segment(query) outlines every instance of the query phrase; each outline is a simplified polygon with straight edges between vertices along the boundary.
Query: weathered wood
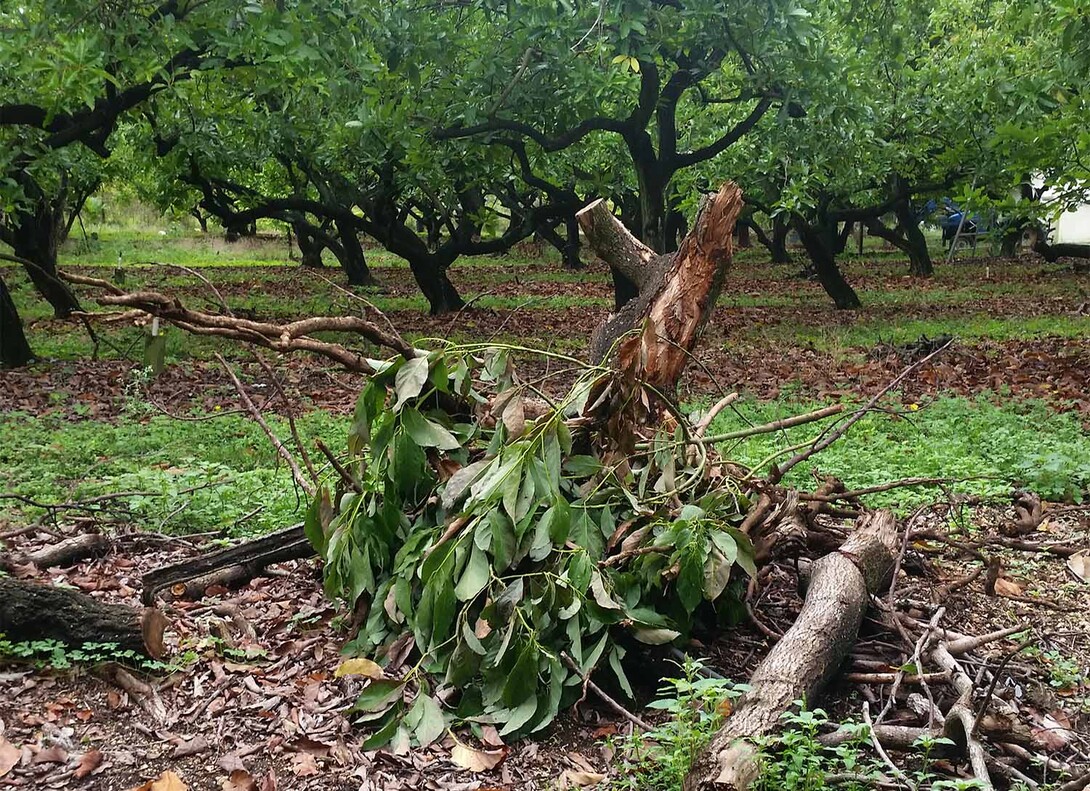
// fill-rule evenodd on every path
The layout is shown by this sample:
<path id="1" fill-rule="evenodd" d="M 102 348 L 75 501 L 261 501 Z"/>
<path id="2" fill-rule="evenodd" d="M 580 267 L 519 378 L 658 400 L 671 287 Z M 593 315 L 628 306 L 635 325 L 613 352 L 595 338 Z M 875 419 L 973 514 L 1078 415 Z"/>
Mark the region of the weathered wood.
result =
<path id="1" fill-rule="evenodd" d="M 48 568 L 69 566 L 82 559 L 101 556 L 107 553 L 111 547 L 110 541 L 103 535 L 92 533 L 87 533 L 69 538 L 26 555 L 24 559 L 40 568 Z"/>
<path id="2" fill-rule="evenodd" d="M 756 739 L 771 733 L 781 723 L 780 715 L 800 699 L 812 704 L 817 693 L 834 674 L 855 641 L 870 595 L 878 590 L 892 570 L 897 544 L 896 521 L 891 513 L 879 512 L 862 517 L 855 531 L 838 550 L 814 562 L 805 603 L 797 619 L 755 671 L 749 682 L 751 690 L 740 699 L 732 714 L 696 760 L 684 784 L 685 791 L 742 790 L 748 788 L 758 775 Z"/>
<path id="3" fill-rule="evenodd" d="M 159 658 L 164 654 L 163 635 L 167 622 L 162 613 L 152 607 L 143 609 L 104 603 L 78 591 L 7 578 L 0 578 L 0 631 L 8 640 L 17 641 L 52 639 L 76 647 L 88 643 L 116 643 L 121 650 L 131 650 L 153 658 Z"/>
<path id="4" fill-rule="evenodd" d="M 652 249 L 641 242 L 611 213 L 603 200 L 596 200 L 577 213 L 576 217 L 589 245 L 598 257 L 629 279 L 642 291 L 653 273 L 651 265 L 659 256 Z"/>
<path id="5" fill-rule="evenodd" d="M 275 563 L 310 557 L 316 553 L 304 534 L 303 525 L 299 524 L 284 530 L 230 547 L 202 555 L 193 560 L 153 570 L 143 576 L 142 602 L 150 605 L 160 591 L 183 585 L 182 596 L 192 596 L 200 593 L 209 585 L 225 581 L 236 584 L 254 577 L 266 567 Z M 202 581 L 192 585 L 186 585 L 194 580 Z M 220 572 L 224 573 L 222 577 L 214 576 Z"/>

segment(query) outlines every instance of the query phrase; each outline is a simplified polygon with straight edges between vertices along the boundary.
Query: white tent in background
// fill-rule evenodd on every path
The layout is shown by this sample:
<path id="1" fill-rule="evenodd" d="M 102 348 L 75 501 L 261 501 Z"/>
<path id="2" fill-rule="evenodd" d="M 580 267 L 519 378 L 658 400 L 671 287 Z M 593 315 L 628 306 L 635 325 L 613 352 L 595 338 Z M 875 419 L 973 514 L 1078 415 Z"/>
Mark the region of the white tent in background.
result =
<path id="1" fill-rule="evenodd" d="M 1083 203 L 1070 210 L 1065 211 L 1050 220 L 1047 225 L 1048 231 L 1048 243 L 1052 245 L 1066 244 L 1079 245 L 1090 245 L 1090 204 Z M 1044 190 L 1041 196 L 1041 202 L 1046 205 L 1059 200 L 1063 192 L 1054 188 L 1049 187 Z M 1035 179 L 1033 185 L 1034 189 L 1040 189 L 1044 186 L 1043 181 Z"/>

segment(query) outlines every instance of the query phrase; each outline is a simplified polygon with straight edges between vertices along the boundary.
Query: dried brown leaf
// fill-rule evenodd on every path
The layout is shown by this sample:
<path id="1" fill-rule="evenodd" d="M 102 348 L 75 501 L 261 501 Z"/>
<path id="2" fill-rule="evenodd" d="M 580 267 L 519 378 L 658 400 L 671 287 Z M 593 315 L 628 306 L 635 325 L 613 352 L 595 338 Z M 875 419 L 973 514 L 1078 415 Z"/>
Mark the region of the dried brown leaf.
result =
<path id="1" fill-rule="evenodd" d="M 169 770 L 164 772 L 158 777 L 130 790 L 132 791 L 188 791 L 188 787 L 177 774 Z"/>
<path id="2" fill-rule="evenodd" d="M 1068 558 L 1067 567 L 1076 578 L 1085 583 L 1090 583 L 1090 553 L 1086 552 L 1080 552 L 1072 555 Z"/>
<path id="3" fill-rule="evenodd" d="M 89 775 L 103 763 L 103 753 L 96 749 L 91 749 L 80 757 L 79 762 L 73 773 L 74 779 L 83 779 Z"/>
<path id="4" fill-rule="evenodd" d="M 21 750 L 0 735 L 0 778 L 4 777 L 11 769 L 19 763 L 21 756 Z"/>
<path id="5" fill-rule="evenodd" d="M 224 780 L 221 785 L 222 791 L 259 791 L 259 787 L 257 782 L 248 771 L 241 769 L 236 769 L 230 773 L 228 779 Z"/>
<path id="6" fill-rule="evenodd" d="M 461 743 L 456 743 L 452 750 L 450 759 L 455 765 L 472 772 L 481 772 L 493 769 L 503 761 L 507 753 L 507 749 L 485 751 L 477 750 Z"/>
<path id="7" fill-rule="evenodd" d="M 594 786 L 602 782 L 606 779 L 606 775 L 600 773 L 572 770 L 567 770 L 560 776 L 559 786 L 562 788 L 582 788 Z"/>
<path id="8" fill-rule="evenodd" d="M 291 769 L 296 776 L 305 777 L 317 775 L 320 771 L 315 758 L 313 754 L 306 752 L 293 754 Z"/>
<path id="9" fill-rule="evenodd" d="M 68 759 L 68 752 L 58 745 L 54 745 L 51 747 L 40 750 L 36 753 L 31 761 L 32 764 L 55 763 L 65 763 Z"/>
<path id="10" fill-rule="evenodd" d="M 1017 583 L 1006 578 L 1001 577 L 996 581 L 995 588 L 996 593 L 1002 596 L 1021 596 L 1023 593 L 1023 588 Z"/>

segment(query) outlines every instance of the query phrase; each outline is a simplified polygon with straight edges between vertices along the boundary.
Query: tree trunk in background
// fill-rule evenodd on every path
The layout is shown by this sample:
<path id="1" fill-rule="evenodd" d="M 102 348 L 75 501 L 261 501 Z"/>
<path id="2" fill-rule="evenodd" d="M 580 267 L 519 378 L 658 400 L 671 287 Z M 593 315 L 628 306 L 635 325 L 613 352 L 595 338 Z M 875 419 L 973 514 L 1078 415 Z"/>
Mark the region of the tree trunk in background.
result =
<path id="1" fill-rule="evenodd" d="M 750 227 L 748 223 L 739 223 L 737 226 L 737 231 L 738 247 L 741 249 L 747 249 L 751 247 L 752 243 L 750 233 Z"/>
<path id="2" fill-rule="evenodd" d="M 30 363 L 33 359 L 33 354 L 25 335 L 21 320 L 10 294 L 2 277 L 0 277 L 0 367 L 21 367 Z"/>
<path id="3" fill-rule="evenodd" d="M 845 222 L 842 229 L 838 233 L 834 233 L 833 251 L 834 255 L 842 255 L 846 249 L 848 241 L 851 235 L 853 227 L 853 223 Z"/>
<path id="4" fill-rule="evenodd" d="M 324 247 L 317 238 L 309 224 L 302 222 L 295 222 L 292 226 L 301 255 L 301 265 L 306 268 L 323 268 L 322 254 Z"/>
<path id="5" fill-rule="evenodd" d="M 72 312 L 80 309 L 80 304 L 71 290 L 56 274 L 59 235 L 64 223 L 63 211 L 55 208 L 45 197 L 35 202 L 33 211 L 19 212 L 14 215 L 9 234 L 14 255 L 30 262 L 25 268 L 37 291 L 52 305 L 56 318 L 67 318 Z"/>
<path id="6" fill-rule="evenodd" d="M 466 305 L 447 275 L 447 267 L 441 264 L 433 254 L 425 253 L 406 258 L 417 283 L 429 304 L 430 315 L 438 315 L 459 310 Z"/>
<path id="7" fill-rule="evenodd" d="M 829 240 L 833 235 L 830 228 L 817 227 L 801 218 L 797 218 L 795 224 L 799 237 L 811 260 L 820 282 L 839 310 L 856 309 L 861 306 L 861 302 L 854 290 L 841 273 L 836 263 Z"/>
<path id="8" fill-rule="evenodd" d="M 566 269 L 575 270 L 583 269 L 584 266 L 580 258 L 580 233 L 577 219 L 574 213 L 565 218 L 566 243 L 562 252 L 563 264 Z"/>
<path id="9" fill-rule="evenodd" d="M 899 227 L 907 245 L 905 250 L 909 256 L 910 263 L 909 268 L 910 274 L 920 277 L 929 277 L 935 274 L 926 239 L 908 200 L 897 202 L 895 212 Z"/>
<path id="10" fill-rule="evenodd" d="M 774 217 L 771 232 L 771 236 L 772 244 L 770 250 L 772 257 L 772 263 L 777 264 L 785 264 L 790 262 L 790 258 L 788 253 L 786 244 L 790 226 L 787 217 L 782 214 Z"/>
<path id="11" fill-rule="evenodd" d="M 363 249 L 355 228 L 350 227 L 338 220 L 336 226 L 343 251 L 339 258 L 340 263 L 346 274 L 349 284 L 355 286 L 374 286 L 376 282 L 367 265 Z"/>

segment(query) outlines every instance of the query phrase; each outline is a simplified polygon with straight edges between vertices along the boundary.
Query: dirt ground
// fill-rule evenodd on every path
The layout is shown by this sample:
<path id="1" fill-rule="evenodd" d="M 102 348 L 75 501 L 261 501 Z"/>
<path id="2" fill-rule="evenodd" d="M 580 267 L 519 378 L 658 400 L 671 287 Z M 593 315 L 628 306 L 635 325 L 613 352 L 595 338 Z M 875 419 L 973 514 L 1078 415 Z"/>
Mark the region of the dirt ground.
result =
<path id="1" fill-rule="evenodd" d="M 164 604 L 171 625 L 167 644 L 175 668 L 143 678 L 149 686 L 121 683 L 110 666 L 47 669 L 16 661 L 0 666 L 0 788 L 129 790 L 172 772 L 194 791 L 389 789 L 546 789 L 563 777 L 609 775 L 617 760 L 608 739 L 632 728 L 591 697 L 540 740 L 502 745 L 492 733 L 461 730 L 426 750 L 402 754 L 363 750 L 364 737 L 346 712 L 364 682 L 335 675 L 345 634 L 343 616 L 323 597 L 315 560 L 281 564 L 236 590 L 212 587 L 200 601 Z M 996 691 L 1013 705 L 1036 739 L 1027 749 L 1077 771 L 1090 764 L 1090 585 L 1068 566 L 1070 553 L 1090 547 L 1090 509 L 1051 505 L 1025 550 L 1003 545 L 1000 528 L 1014 518 L 1006 505 L 952 502 L 921 513 L 913 526 L 937 536 L 909 542 L 891 601 L 895 609 L 926 620 L 945 607 L 938 627 L 973 635 L 1024 624 L 1023 634 L 989 644 L 972 659 L 980 677 L 997 672 Z M 854 320 L 892 322 L 951 316 L 1083 316 L 1086 294 L 1046 266 L 1027 272 L 1008 263 L 982 264 L 995 293 L 948 305 L 938 296 L 955 281 L 933 280 L 936 301 L 904 305 L 874 304 L 853 317 L 813 298 L 813 284 L 734 277 L 683 389 L 687 397 L 736 388 L 760 398 L 774 398 L 785 388 L 821 399 L 875 390 L 902 370 L 913 349 L 879 344 L 849 349 L 820 349 L 803 342 L 777 341 L 773 355 L 760 330 L 780 339 L 794 325 L 840 327 Z M 960 341 L 904 390 L 906 399 L 940 391 L 973 394 L 1000 390 L 1090 415 L 1090 341 L 1082 336 Z M 32 415 L 58 413 L 74 420 L 116 420 L 123 410 L 133 361 L 61 361 L 0 373 L 0 405 Z M 472 309 L 452 317 L 430 317 L 413 310 L 391 311 L 391 320 L 412 337 L 511 336 L 579 346 L 607 310 L 609 292 L 603 279 L 579 286 L 578 295 L 599 300 L 594 306 Z M 729 679 L 744 680 L 796 615 L 801 602 L 797 565 L 785 562 L 766 566 L 752 594 L 753 615 L 720 635 L 703 634 L 687 648 Z M 202 540 L 133 532 L 113 536 L 109 555 L 71 568 L 42 570 L 16 565 L 14 576 L 73 586 L 102 600 L 138 606 L 141 574 L 196 555 Z M 851 659 L 822 702 L 837 719 L 858 719 L 863 699 L 882 706 L 891 687 L 852 681 L 851 672 L 895 672 L 908 659 L 903 645 L 880 620 L 870 620 Z M 237 395 L 221 369 L 212 362 L 188 360 L 171 367 L 148 387 L 147 399 L 167 413 L 237 409 Z M 304 358 L 280 362 L 290 389 L 309 407 L 347 413 L 354 404 L 358 382 Z M 524 279 L 496 279 L 491 272 L 458 271 L 464 291 L 543 299 L 572 295 L 572 283 L 535 277 L 531 266 Z M 239 268 L 209 271 L 228 300 L 241 300 L 256 289 L 285 300 L 307 296 L 303 279 Z M 73 526 L 4 535 L 10 557 L 55 541 Z M 451 750 L 462 743 L 501 759 L 489 772 L 465 772 L 451 762 Z M 386 297 L 413 296 L 415 289 L 406 270 L 379 271 Z M 649 695 L 657 673 L 671 670 L 663 656 L 634 654 Z M 904 277 L 886 273 L 855 276 L 860 289 L 905 289 Z M 919 726 L 921 720 L 898 706 L 893 722 Z M 172 290 L 194 300 L 208 300 L 198 285 Z M 753 307 L 747 300 L 783 297 L 778 304 Z M 981 570 L 988 559 L 997 570 L 991 583 Z M 53 319 L 41 319 L 35 331 L 54 329 Z M 1036 288 L 1017 293 L 1028 277 Z M 950 773 L 965 772 L 952 758 Z"/>
<path id="2" fill-rule="evenodd" d="M 156 692 L 149 696 L 124 689 L 105 667 L 57 671 L 10 663 L 0 671 L 0 770 L 6 749 L 16 764 L 0 778 L 0 788 L 128 790 L 171 770 L 195 791 L 242 788 L 329 789 L 550 789 L 565 771 L 609 775 L 616 761 L 608 738 L 632 728 L 591 697 L 537 742 L 480 744 L 466 728 L 426 750 L 400 754 L 362 750 L 365 733 L 353 728 L 345 711 L 361 688 L 361 679 L 335 676 L 344 635 L 338 614 L 322 594 L 314 561 L 295 561 L 274 567 L 238 590 L 211 587 L 201 601 L 167 603 L 169 653 L 181 665 L 168 673 L 146 677 Z M 1040 751 L 1077 767 L 1090 764 L 1090 585 L 1072 574 L 1063 555 L 1007 549 L 992 543 L 999 525 L 1014 518 L 1008 508 L 968 507 L 960 517 L 973 525 L 973 544 L 1003 563 L 995 596 L 985 594 L 982 574 L 937 601 L 945 587 L 970 577 L 980 561 L 948 543 L 922 539 L 909 545 L 894 594 L 899 606 L 927 619 L 940 604 L 947 611 L 939 626 L 970 635 L 1024 624 L 1025 634 L 991 644 L 980 654 L 983 668 L 1007 659 L 997 687 L 1041 737 Z M 154 568 L 194 556 L 200 546 L 191 540 L 132 533 L 115 537 L 110 555 L 67 569 L 16 568 L 18 576 L 75 587 L 105 601 L 139 606 L 140 575 Z M 773 643 L 760 628 L 780 633 L 790 625 L 801 603 L 797 573 L 790 564 L 772 564 L 764 570 L 754 598 L 754 618 L 688 650 L 731 679 L 744 680 Z M 876 660 L 892 672 L 907 659 L 887 628 L 873 621 L 866 623 L 853 657 L 821 703 L 839 719 L 857 719 L 865 696 L 882 704 L 890 686 L 852 683 L 850 672 L 875 672 Z M 1086 547 L 1090 541 L 1090 511 L 1055 508 L 1031 540 L 1045 546 Z M 494 770 L 481 773 L 463 771 L 449 761 L 457 741 L 504 757 Z M 914 528 L 939 530 L 957 540 L 948 506 L 925 513 Z M 14 553 L 32 550 L 55 539 L 45 532 L 12 538 Z M 1006 658 L 1029 635 L 1038 650 Z M 919 724 L 898 708 L 895 724 Z M 636 679 L 651 677 L 646 666 L 633 672 Z M 1064 726 L 1060 736 L 1047 737 L 1057 722 Z M 652 656 L 662 673 L 674 669 Z"/>

